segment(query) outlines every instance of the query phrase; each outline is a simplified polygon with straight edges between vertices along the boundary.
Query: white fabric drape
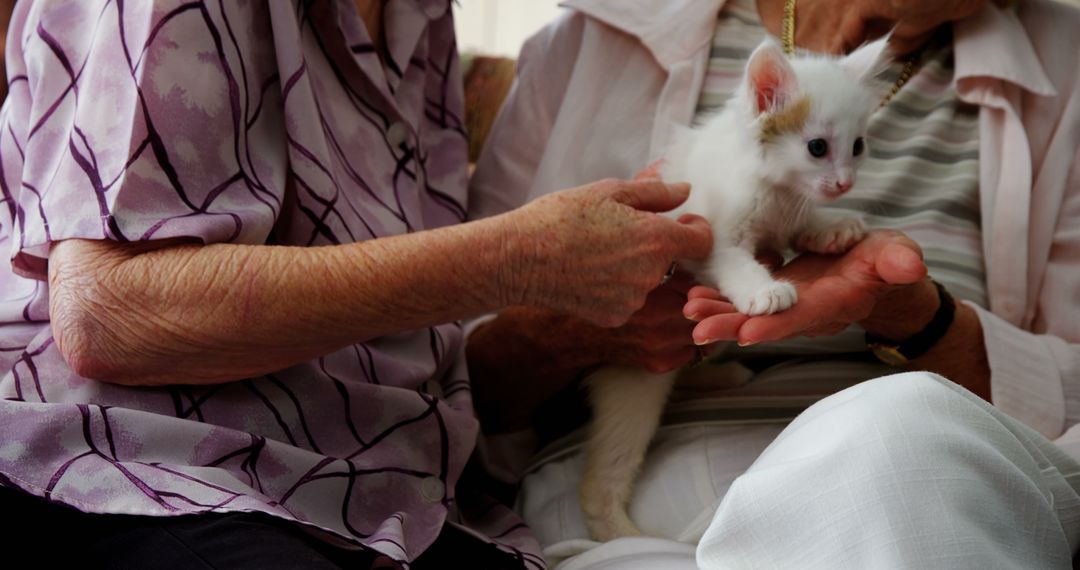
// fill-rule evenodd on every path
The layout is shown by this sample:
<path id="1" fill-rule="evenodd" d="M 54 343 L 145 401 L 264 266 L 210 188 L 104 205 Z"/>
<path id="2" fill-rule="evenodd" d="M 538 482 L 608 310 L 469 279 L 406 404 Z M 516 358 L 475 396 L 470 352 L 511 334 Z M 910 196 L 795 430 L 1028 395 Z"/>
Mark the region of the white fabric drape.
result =
<path id="1" fill-rule="evenodd" d="M 580 456 L 572 454 L 532 472 L 520 508 L 546 547 L 544 556 L 560 570 L 645 569 L 880 568 L 960 569 L 1013 568 L 1070 568 L 1080 540 L 1080 465 L 1041 435 L 945 379 L 929 373 L 907 373 L 868 381 L 831 396 L 810 407 L 786 428 L 775 424 L 682 426 L 659 432 L 658 453 L 651 454 L 638 482 L 630 514 L 649 537 L 625 538 L 599 545 L 586 539 L 581 514 L 573 502 L 580 473 Z"/>

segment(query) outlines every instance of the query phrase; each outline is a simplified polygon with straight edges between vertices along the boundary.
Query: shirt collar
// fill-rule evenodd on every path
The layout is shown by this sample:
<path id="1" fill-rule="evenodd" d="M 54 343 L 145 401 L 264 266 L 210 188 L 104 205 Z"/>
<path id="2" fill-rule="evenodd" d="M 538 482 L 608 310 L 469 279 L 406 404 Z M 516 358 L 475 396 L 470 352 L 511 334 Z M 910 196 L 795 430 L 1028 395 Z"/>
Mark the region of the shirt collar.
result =
<path id="1" fill-rule="evenodd" d="M 992 78 L 1008 82 L 1035 94 L 1052 97 L 1058 93 L 1048 77 L 1022 22 L 1015 10 L 1001 9 L 989 2 L 980 12 L 954 25 L 955 73 L 958 89 L 963 92 L 966 83 L 964 79 L 981 78 Z"/>
<path id="2" fill-rule="evenodd" d="M 567 0 L 559 4 L 564 7 L 572 8 L 639 39 L 665 69 L 678 62 L 687 59 L 711 41 L 719 12 L 726 0 L 667 0 L 663 2 L 644 0 Z"/>

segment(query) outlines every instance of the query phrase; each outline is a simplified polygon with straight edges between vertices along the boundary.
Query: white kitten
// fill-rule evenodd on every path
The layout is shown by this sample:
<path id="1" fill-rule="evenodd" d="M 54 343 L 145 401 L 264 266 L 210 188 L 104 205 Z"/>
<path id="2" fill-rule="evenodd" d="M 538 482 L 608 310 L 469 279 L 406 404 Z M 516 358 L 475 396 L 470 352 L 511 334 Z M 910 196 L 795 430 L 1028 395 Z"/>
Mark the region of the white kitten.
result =
<path id="1" fill-rule="evenodd" d="M 740 88 L 722 111 L 699 127 L 680 132 L 666 153 L 661 175 L 667 181 L 689 181 L 694 189 L 686 203 L 669 215 L 698 214 L 710 220 L 714 236 L 714 251 L 705 263 L 679 262 L 695 273 L 699 282 L 718 288 L 743 313 L 753 315 L 782 311 L 796 302 L 796 291 L 790 283 L 775 279 L 753 256 L 759 249 L 843 253 L 864 237 L 867 230 L 859 218 L 830 216 L 814 208 L 816 204 L 834 200 L 852 188 L 856 170 L 866 153 L 865 135 L 867 122 L 881 98 L 865 81 L 877 73 L 887 40 L 883 39 L 860 48 L 845 58 L 799 57 L 788 60 L 779 47 L 769 40 L 757 48 L 749 59 Z M 640 533 L 625 511 L 633 483 L 677 373 L 658 374 L 627 367 L 607 367 L 588 378 L 593 417 L 580 496 L 589 531 L 597 541 Z"/>

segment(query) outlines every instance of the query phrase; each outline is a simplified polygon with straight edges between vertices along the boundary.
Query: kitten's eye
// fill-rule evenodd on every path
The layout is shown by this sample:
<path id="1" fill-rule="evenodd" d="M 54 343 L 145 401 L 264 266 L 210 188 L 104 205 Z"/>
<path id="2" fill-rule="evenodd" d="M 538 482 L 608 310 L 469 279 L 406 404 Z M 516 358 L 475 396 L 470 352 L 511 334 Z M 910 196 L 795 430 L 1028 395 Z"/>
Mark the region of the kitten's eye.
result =
<path id="1" fill-rule="evenodd" d="M 828 151 L 828 143 L 823 139 L 818 139 L 809 140 L 808 149 L 811 155 L 817 158 L 820 158 L 826 155 Z"/>
<path id="2" fill-rule="evenodd" d="M 865 148 L 865 144 L 863 138 L 859 136 L 854 143 L 853 154 L 855 157 L 859 156 L 863 153 Z"/>

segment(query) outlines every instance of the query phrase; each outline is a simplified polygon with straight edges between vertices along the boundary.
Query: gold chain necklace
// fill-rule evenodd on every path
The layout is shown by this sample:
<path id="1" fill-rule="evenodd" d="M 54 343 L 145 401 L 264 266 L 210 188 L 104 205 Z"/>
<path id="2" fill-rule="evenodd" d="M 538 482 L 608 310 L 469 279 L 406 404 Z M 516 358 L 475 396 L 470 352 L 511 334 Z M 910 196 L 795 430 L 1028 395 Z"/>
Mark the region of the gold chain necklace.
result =
<path id="1" fill-rule="evenodd" d="M 795 12 L 796 0 L 786 0 L 784 8 L 782 34 L 783 50 L 790 58 L 795 52 Z M 879 104 L 878 109 L 885 106 L 907 82 L 914 73 L 921 54 L 921 50 L 910 57 L 906 62 L 897 80 L 889 92 Z"/>

